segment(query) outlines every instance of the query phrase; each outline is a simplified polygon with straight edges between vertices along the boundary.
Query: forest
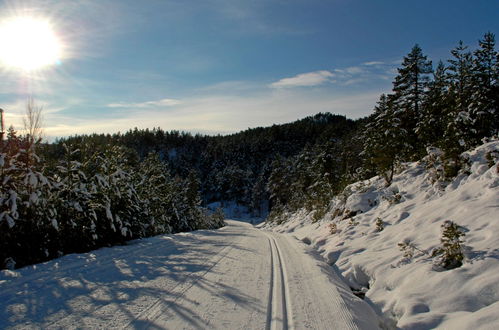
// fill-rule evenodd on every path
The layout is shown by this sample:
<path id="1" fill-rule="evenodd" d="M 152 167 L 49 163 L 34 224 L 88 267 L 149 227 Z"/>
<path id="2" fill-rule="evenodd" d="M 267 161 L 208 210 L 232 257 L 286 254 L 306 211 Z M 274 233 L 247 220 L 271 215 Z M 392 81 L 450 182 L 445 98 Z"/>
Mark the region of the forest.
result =
<path id="1" fill-rule="evenodd" d="M 140 130 L 136 128 L 123 133 L 82 135 L 61 138 L 53 143 L 45 143 L 37 137 L 36 106 L 30 104 L 32 129 L 20 134 L 11 126 L 0 146 L 0 238 L 0 268 L 15 268 L 50 259 L 69 253 L 87 251 L 100 247 L 124 243 L 128 240 L 160 234 L 223 226 L 223 213 L 210 214 L 203 206 L 216 201 L 232 201 L 248 207 L 255 216 L 266 217 L 268 221 L 286 221 L 280 217 L 286 212 L 305 208 L 318 211 L 318 215 L 327 211 L 331 199 L 350 183 L 381 174 L 388 187 L 398 166 L 403 162 L 419 160 L 431 151 L 442 165 L 442 179 L 451 178 L 466 170 L 467 160 L 460 156 L 462 152 L 481 144 L 484 139 L 499 134 L 499 57 L 493 33 L 485 33 L 474 50 L 460 42 L 450 53 L 450 58 L 434 65 L 416 44 L 404 58 L 393 81 L 392 92 L 381 95 L 371 116 L 354 120 L 338 115 L 322 113 L 286 124 L 252 128 L 236 134 L 211 136 L 175 131 L 166 132 L 159 128 Z"/>

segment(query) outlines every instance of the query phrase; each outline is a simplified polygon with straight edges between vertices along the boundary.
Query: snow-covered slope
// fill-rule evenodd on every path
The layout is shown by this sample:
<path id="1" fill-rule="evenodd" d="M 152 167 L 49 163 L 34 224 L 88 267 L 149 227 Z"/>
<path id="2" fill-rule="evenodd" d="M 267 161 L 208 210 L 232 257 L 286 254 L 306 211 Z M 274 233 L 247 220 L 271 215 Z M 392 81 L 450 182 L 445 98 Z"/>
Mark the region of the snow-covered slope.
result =
<path id="1" fill-rule="evenodd" d="M 334 199 L 329 212 L 323 219 L 314 223 L 312 215 L 303 211 L 293 214 L 290 220 L 274 228 L 277 232 L 288 232 L 317 249 L 328 262 L 336 267 L 354 289 L 366 292 L 366 300 L 393 322 L 387 321 L 387 325 L 408 329 L 444 328 L 449 329 L 497 329 L 499 323 L 499 140 L 486 143 L 466 155 L 470 165 L 467 173 L 463 173 L 450 182 L 435 181 L 441 167 L 428 161 L 404 164 L 403 170 L 395 176 L 392 184 L 386 188 L 383 179 L 377 177 L 348 186 L 344 194 Z M 446 220 L 450 220 L 462 227 L 465 257 L 463 266 L 448 271 L 436 265 L 436 258 L 431 256 L 431 252 L 441 245 L 442 225 Z M 406 249 L 414 254 L 412 258 L 405 257 L 398 244 L 404 242 L 414 248 Z"/>

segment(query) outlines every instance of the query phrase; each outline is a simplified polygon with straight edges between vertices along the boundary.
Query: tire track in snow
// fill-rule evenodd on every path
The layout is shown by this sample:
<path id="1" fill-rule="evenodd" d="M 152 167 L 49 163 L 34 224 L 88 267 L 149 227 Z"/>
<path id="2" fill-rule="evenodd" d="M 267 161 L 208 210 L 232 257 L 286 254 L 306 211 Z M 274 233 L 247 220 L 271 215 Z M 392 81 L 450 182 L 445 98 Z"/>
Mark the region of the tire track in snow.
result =
<path id="1" fill-rule="evenodd" d="M 291 305 L 291 300 L 289 292 L 288 279 L 285 263 L 279 246 L 276 239 L 272 235 L 265 233 L 269 240 L 271 260 L 271 277 L 269 289 L 269 300 L 267 312 L 267 319 L 266 330 L 272 330 L 281 328 L 284 329 L 294 329 Z"/>

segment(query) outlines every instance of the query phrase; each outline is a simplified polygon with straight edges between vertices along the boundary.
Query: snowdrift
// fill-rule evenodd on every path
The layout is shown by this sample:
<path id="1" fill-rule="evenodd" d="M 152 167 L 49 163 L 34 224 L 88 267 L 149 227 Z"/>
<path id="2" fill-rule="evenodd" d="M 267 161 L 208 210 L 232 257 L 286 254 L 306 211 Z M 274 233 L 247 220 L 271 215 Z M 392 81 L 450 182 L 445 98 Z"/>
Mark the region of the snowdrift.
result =
<path id="1" fill-rule="evenodd" d="M 342 195 L 332 200 L 328 213 L 317 222 L 313 222 L 313 213 L 308 213 L 303 210 L 292 215 L 289 221 L 274 227 L 274 231 L 290 233 L 315 248 L 340 273 L 354 290 L 365 294 L 365 298 L 385 319 L 386 326 L 407 329 L 445 328 L 450 329 L 495 329 L 499 323 L 499 187 L 499 140 L 493 140 L 464 155 L 469 160 L 467 168 L 450 182 L 440 179 L 442 167 L 435 159 L 435 153 L 420 162 L 404 164 L 388 188 L 382 178 L 377 177 L 348 186 Z M 431 256 L 432 251 L 441 246 L 442 225 L 447 219 L 460 226 L 465 234 L 463 249 L 465 258 L 462 267 L 446 270 L 436 264 L 436 258 Z M 399 242 L 411 245 L 409 258 L 400 248 Z"/>

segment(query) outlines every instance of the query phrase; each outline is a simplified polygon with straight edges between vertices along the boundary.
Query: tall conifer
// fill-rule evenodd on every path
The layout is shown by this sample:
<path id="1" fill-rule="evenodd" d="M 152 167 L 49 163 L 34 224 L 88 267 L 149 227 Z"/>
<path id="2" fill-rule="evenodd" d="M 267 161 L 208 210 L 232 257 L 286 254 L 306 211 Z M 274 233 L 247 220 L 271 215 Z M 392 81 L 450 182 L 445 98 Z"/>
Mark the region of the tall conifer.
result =
<path id="1" fill-rule="evenodd" d="M 393 102 L 395 112 L 394 116 L 400 119 L 400 127 L 406 130 L 408 140 L 405 148 L 400 151 L 406 156 L 413 156 L 417 151 L 415 147 L 418 146 L 417 139 L 415 131 L 417 123 L 421 115 L 421 108 L 429 87 L 430 75 L 433 72 L 432 67 L 432 62 L 424 55 L 420 46 L 416 44 L 408 55 L 404 57 L 401 68 L 398 69 L 398 74 L 393 83 L 393 89 L 394 93 Z"/>

